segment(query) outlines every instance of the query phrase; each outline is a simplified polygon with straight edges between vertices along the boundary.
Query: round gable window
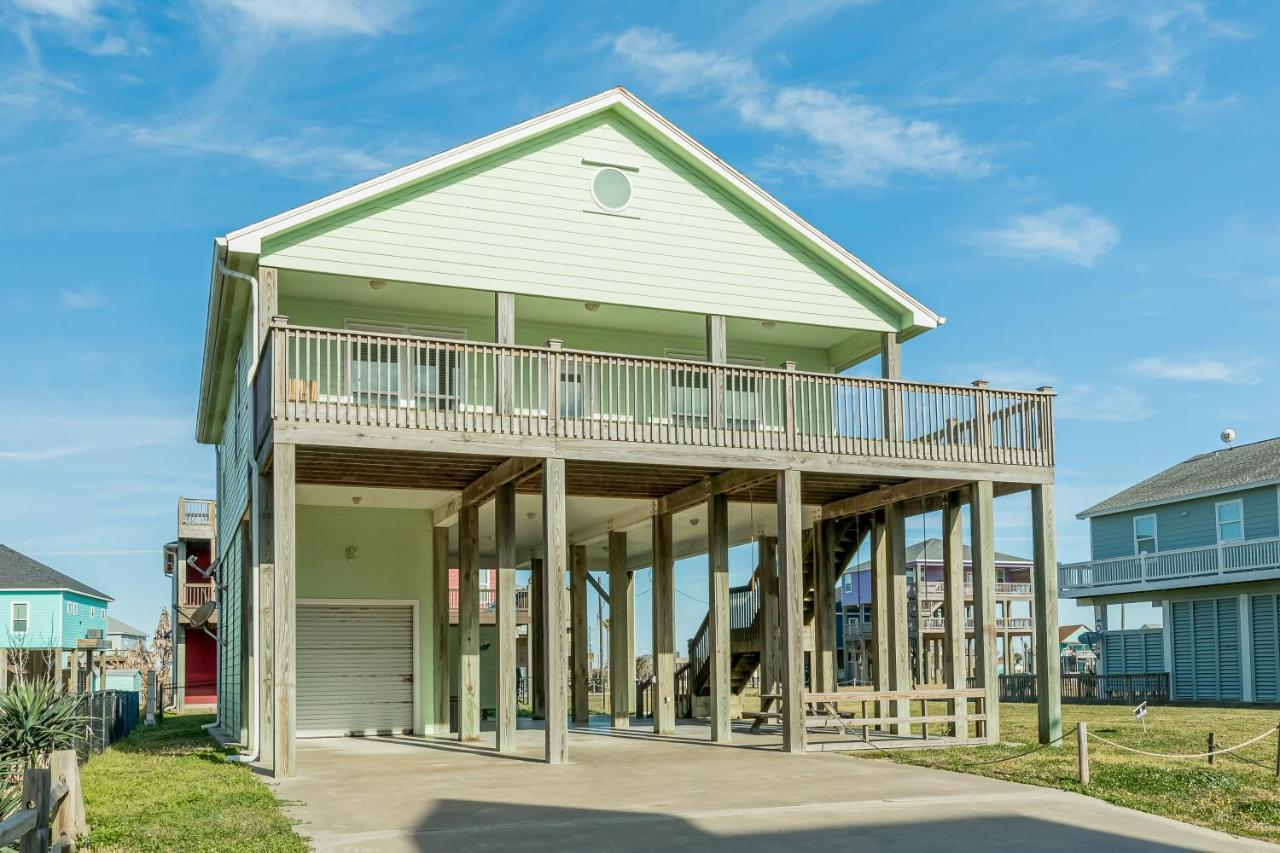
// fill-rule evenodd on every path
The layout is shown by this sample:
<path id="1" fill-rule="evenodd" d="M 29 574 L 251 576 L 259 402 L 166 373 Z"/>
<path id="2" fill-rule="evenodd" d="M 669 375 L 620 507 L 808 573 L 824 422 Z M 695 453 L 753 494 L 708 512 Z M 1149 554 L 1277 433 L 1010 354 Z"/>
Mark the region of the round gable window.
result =
<path id="1" fill-rule="evenodd" d="M 608 211 L 619 211 L 627 207 L 631 200 L 632 194 L 632 188 L 629 179 L 621 170 L 614 168 L 603 168 L 595 174 L 592 183 L 592 194 L 597 204 L 602 208 Z"/>

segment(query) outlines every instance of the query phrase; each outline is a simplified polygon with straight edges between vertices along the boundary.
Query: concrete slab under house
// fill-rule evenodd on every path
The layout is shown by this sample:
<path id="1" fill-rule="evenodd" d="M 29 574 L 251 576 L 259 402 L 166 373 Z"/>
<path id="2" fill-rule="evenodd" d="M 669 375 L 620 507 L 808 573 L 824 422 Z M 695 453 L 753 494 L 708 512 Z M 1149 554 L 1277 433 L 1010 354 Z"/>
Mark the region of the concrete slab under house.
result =
<path id="1" fill-rule="evenodd" d="M 451 704 L 459 741 L 517 751 L 517 672 L 525 673 L 546 763 L 571 761 L 569 724 L 587 724 L 586 584 L 608 584 L 612 683 L 610 728 L 650 727 L 657 739 L 674 737 L 678 716 L 705 709 L 704 739 L 725 745 L 755 738 L 770 752 L 795 753 L 844 741 L 911 745 L 924 724 L 934 745 L 998 739 L 993 498 L 1030 491 L 1040 740 L 1059 738 L 1052 393 L 904 381 L 902 346 L 944 320 L 817 230 L 624 89 L 612 89 L 215 239 L 196 436 L 217 447 L 218 731 L 278 777 L 291 777 L 316 754 L 297 747 L 308 738 L 355 734 L 439 737 L 450 732 Z M 944 510 L 944 682 L 922 688 L 910 664 L 904 551 L 908 518 Z M 870 543 L 874 623 L 869 683 L 856 692 L 863 714 L 838 709 L 833 618 L 839 576 L 862 543 Z M 707 618 L 677 667 L 673 561 L 700 553 L 708 556 Z M 976 688 L 966 685 L 963 553 L 970 548 Z M 729 587 L 727 550 L 752 541 L 761 557 L 749 585 Z M 652 620 L 654 677 L 635 679 L 635 620 Z M 765 707 L 734 728 L 735 694 L 758 671 Z M 648 573 L 652 591 L 642 615 L 632 589 L 635 574 Z M 850 376 L 847 369 L 876 358 L 882 378 Z M 930 699 L 946 702 L 946 713 L 922 710 Z"/>

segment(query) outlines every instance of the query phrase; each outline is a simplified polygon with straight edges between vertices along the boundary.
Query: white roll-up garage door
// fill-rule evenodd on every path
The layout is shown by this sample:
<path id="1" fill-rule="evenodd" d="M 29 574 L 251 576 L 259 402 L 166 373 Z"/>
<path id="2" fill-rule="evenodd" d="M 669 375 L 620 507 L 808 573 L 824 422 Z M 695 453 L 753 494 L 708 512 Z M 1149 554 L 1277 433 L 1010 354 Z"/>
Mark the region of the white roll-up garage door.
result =
<path id="1" fill-rule="evenodd" d="M 299 736 L 401 733 L 411 731 L 414 723 L 414 656 L 415 630 L 412 604 L 328 604 L 299 602 L 297 609 L 297 730 Z"/>

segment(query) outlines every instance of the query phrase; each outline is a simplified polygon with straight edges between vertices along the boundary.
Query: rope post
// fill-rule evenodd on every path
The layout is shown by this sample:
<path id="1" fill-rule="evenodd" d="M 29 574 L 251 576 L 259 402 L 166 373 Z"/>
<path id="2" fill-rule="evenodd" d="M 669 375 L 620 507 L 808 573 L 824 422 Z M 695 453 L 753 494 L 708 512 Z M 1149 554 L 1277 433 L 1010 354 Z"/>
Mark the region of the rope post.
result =
<path id="1" fill-rule="evenodd" d="M 1209 767 L 1214 765 L 1215 736 L 1213 732 L 1209 732 L 1207 739 L 1207 760 Z"/>
<path id="2" fill-rule="evenodd" d="M 1079 783 L 1086 788 L 1090 783 L 1090 776 L 1088 746 L 1087 725 L 1083 720 L 1078 724 L 1077 731 L 1078 755 Z"/>

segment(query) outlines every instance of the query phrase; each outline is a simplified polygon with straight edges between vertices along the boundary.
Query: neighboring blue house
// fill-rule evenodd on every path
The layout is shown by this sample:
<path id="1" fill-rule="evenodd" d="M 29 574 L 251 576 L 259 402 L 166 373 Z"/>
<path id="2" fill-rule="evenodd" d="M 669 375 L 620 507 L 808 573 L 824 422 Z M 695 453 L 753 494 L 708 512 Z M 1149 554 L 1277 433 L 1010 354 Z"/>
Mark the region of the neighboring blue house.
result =
<path id="1" fill-rule="evenodd" d="M 106 648 L 107 606 L 113 599 L 101 592 L 6 546 L 0 545 L 0 642 L 0 649 L 23 649 L 33 652 L 48 650 L 68 651 L 92 648 Z M 59 654 L 58 667 L 63 666 L 65 656 Z"/>
<path id="2" fill-rule="evenodd" d="M 1078 515 L 1090 521 L 1092 560 L 1059 566 L 1059 595 L 1094 606 L 1099 629 L 1104 632 L 1100 672 L 1170 671 L 1172 699 L 1254 702 L 1280 702 L 1280 437 L 1194 456 L 1109 498 Z M 1119 631 L 1107 623 L 1106 605 L 1152 601 L 1163 610 L 1163 628 Z"/>

